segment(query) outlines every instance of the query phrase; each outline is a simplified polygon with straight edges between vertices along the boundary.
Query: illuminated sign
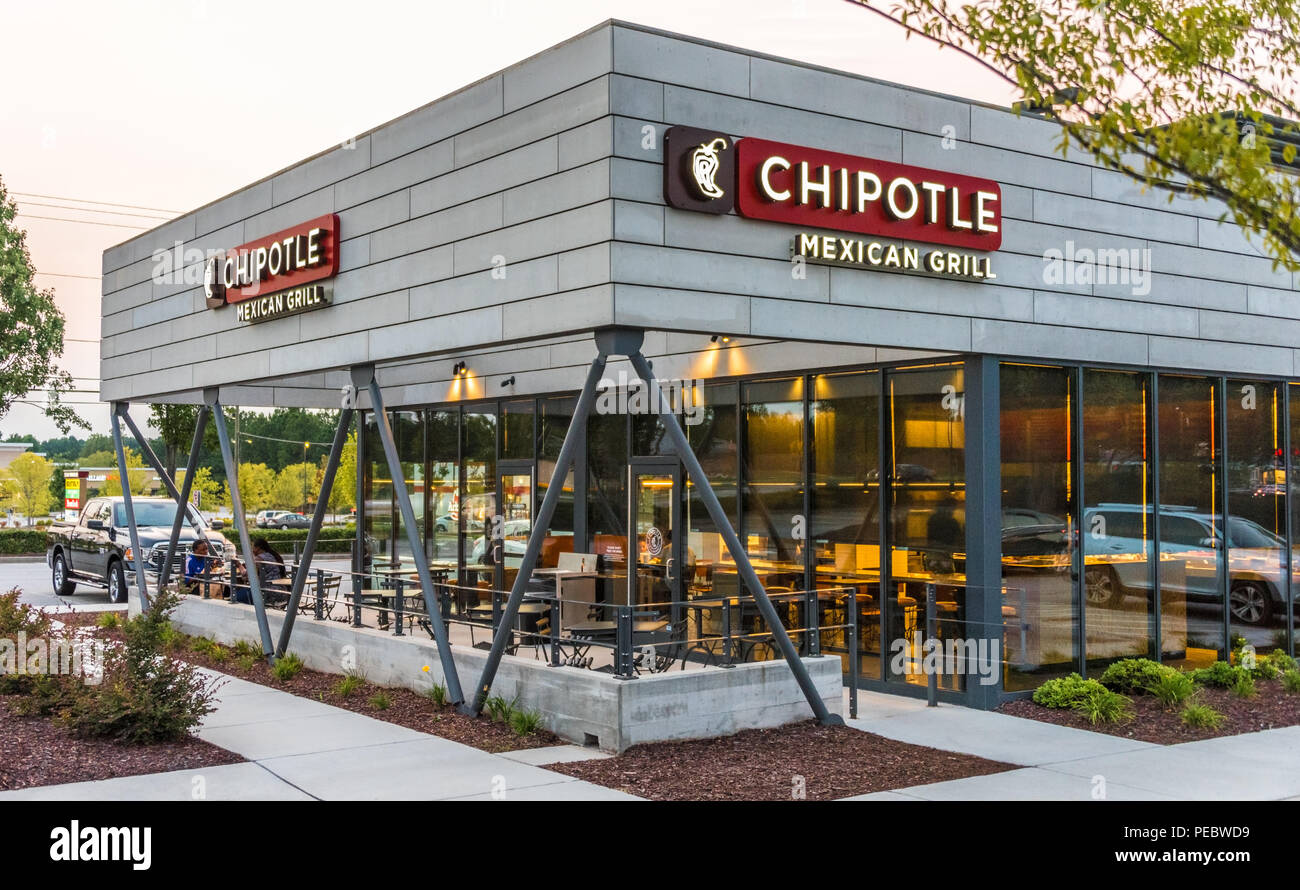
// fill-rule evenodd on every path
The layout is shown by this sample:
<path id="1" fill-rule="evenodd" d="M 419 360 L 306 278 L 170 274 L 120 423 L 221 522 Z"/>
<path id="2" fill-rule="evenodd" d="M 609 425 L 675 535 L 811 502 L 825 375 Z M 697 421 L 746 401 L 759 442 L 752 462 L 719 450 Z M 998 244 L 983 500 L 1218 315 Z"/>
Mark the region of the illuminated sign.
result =
<path id="1" fill-rule="evenodd" d="M 806 232 L 800 232 L 792 239 L 792 256 L 821 264 L 872 269 L 972 281 L 991 280 L 997 278 L 992 269 L 991 257 L 965 250 L 920 247 L 904 243 Z"/>
<path id="2" fill-rule="evenodd" d="M 231 249 L 209 259 L 204 274 L 205 295 L 210 309 L 235 304 L 237 321 L 252 323 L 321 307 L 330 303 L 330 287 L 320 282 L 337 274 L 339 260 L 338 215 L 329 214 Z"/>
<path id="3" fill-rule="evenodd" d="M 724 214 L 733 209 L 742 216 L 812 228 L 846 231 L 861 235 L 920 242 L 976 251 L 999 250 L 1002 236 L 1001 191 L 997 182 L 986 179 L 754 138 L 737 138 L 709 131 L 673 126 L 665 137 L 665 201 L 673 207 Z"/>

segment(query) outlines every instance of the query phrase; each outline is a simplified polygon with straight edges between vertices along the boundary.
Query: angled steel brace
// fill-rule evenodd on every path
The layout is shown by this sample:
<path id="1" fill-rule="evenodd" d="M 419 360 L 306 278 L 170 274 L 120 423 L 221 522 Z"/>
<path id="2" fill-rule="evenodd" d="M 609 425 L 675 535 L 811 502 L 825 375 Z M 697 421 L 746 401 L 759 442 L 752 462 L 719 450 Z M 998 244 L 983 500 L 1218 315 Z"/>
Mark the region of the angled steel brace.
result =
<path id="1" fill-rule="evenodd" d="M 237 467 L 233 459 L 231 444 L 224 416 L 224 409 L 219 400 L 219 391 L 214 388 L 204 391 L 205 402 L 212 412 L 218 436 L 230 494 L 232 509 L 239 537 L 264 655 L 270 664 L 275 663 L 274 650 L 255 560 L 253 554 L 237 478 Z M 233 576 L 230 580 L 233 592 Z"/>
<path id="2" fill-rule="evenodd" d="M 593 362 L 576 406 L 553 470 L 552 479 L 530 531 L 527 546 L 502 614 L 481 676 L 473 697 L 461 710 L 470 716 L 479 714 L 486 700 L 508 641 L 513 633 L 515 621 L 529 580 L 533 572 L 568 473 L 578 446 L 580 435 L 595 399 L 595 393 L 607 362 L 606 353 L 602 348 Z"/>
<path id="3" fill-rule="evenodd" d="M 354 411 L 350 408 L 343 408 L 341 413 L 322 481 L 321 489 L 292 586 L 278 643 L 275 652 L 277 657 L 282 657 L 287 650 L 306 580 L 310 573 L 310 567 L 344 447 L 346 443 Z"/>
<path id="4" fill-rule="evenodd" d="M 446 627 L 441 617 L 441 610 L 434 593 L 428 561 L 406 485 L 395 441 L 373 365 L 353 367 L 352 378 L 355 387 L 368 386 L 373 410 L 401 515 L 418 573 L 428 616 L 433 631 L 450 703 L 460 704 L 464 699 L 453 655 L 451 651 Z"/>
<path id="5" fill-rule="evenodd" d="M 200 406 L 196 422 L 195 435 L 187 463 L 186 474 L 181 491 L 177 490 L 174 479 L 168 475 L 147 439 L 141 432 L 127 410 L 123 409 L 121 415 L 130 429 L 144 456 L 159 476 L 178 507 L 170 534 L 165 560 L 160 568 L 156 591 L 162 591 L 170 577 L 171 565 L 179 539 L 179 533 L 185 517 L 206 423 L 208 407 Z"/>
<path id="6" fill-rule="evenodd" d="M 760 611 L 817 719 L 823 725 L 843 724 L 842 718 L 829 712 L 779 618 L 766 591 L 754 570 L 748 556 L 709 482 L 680 424 L 679 418 L 665 402 L 664 398 L 643 355 L 639 349 L 627 355 L 633 367 L 649 388 L 662 424 L 686 470 L 695 483 L 697 493 L 703 501 L 712 521 L 719 531 L 746 585 L 750 589 Z"/>
<path id="7" fill-rule="evenodd" d="M 149 601 L 145 584 L 143 555 L 140 548 L 138 528 L 135 519 L 129 476 L 122 439 L 120 418 L 125 415 L 129 407 L 129 402 L 114 402 L 111 406 L 111 430 L 119 471 L 119 479 L 123 494 L 124 506 L 133 556 L 135 577 L 141 614 L 149 609 Z"/>

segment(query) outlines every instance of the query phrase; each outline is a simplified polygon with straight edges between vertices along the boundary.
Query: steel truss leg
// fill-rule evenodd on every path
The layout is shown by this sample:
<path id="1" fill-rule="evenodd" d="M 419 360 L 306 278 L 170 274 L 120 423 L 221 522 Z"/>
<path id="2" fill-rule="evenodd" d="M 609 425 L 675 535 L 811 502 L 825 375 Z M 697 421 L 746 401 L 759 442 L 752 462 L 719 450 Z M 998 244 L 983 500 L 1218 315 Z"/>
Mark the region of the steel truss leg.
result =
<path id="1" fill-rule="evenodd" d="M 264 654 L 270 664 L 275 663 L 274 650 L 255 560 L 253 554 L 237 478 L 237 467 L 233 459 L 231 444 L 224 416 L 224 409 L 219 400 L 219 392 L 215 389 L 205 390 L 205 401 L 212 412 L 218 436 L 229 489 L 234 517 L 239 536 L 250 591 L 252 597 Z M 233 594 L 234 580 L 232 576 L 229 580 Z"/>
<path id="2" fill-rule="evenodd" d="M 343 408 L 341 413 L 322 481 L 321 489 L 293 583 L 276 651 L 277 658 L 283 656 L 287 650 L 303 590 L 307 579 L 337 471 L 353 417 L 353 409 Z"/>
<path id="3" fill-rule="evenodd" d="M 143 555 L 140 548 L 138 528 L 135 520 L 129 476 L 122 439 L 120 419 L 129 408 L 129 404 L 124 402 L 114 402 L 111 406 L 111 429 L 118 467 L 132 552 L 140 613 L 149 609 L 149 601 L 145 585 Z"/>
<path id="4" fill-rule="evenodd" d="M 460 704 L 464 699 L 447 631 L 432 583 L 428 561 L 406 485 L 390 422 L 385 409 L 381 391 L 371 365 L 352 369 L 353 381 L 359 388 L 363 383 L 368 385 L 371 402 L 402 518 L 419 576 L 428 617 L 433 631 L 450 703 Z"/>
<path id="5" fill-rule="evenodd" d="M 593 361 L 560 450 L 547 491 L 530 532 L 527 546 L 493 640 L 481 677 L 472 700 L 462 709 L 465 714 L 478 715 L 484 705 L 506 646 L 511 636 L 522 598 L 534 569 L 563 488 L 563 483 L 571 467 L 585 423 L 595 399 L 595 394 L 606 365 L 606 354 L 602 349 Z"/>
<path id="6" fill-rule="evenodd" d="M 692 448 L 677 416 L 666 402 L 643 355 L 638 350 L 628 355 L 630 363 L 648 387 L 663 426 L 686 470 L 695 483 L 697 493 L 703 501 L 712 521 L 721 534 L 741 576 L 750 590 L 761 613 L 816 717 L 822 725 L 843 724 L 842 718 L 829 712 L 771 602 L 715 493 Z"/>
<path id="7" fill-rule="evenodd" d="M 200 406 L 196 420 L 196 427 L 182 488 L 178 491 L 174 479 L 167 474 L 156 454 L 127 411 L 123 409 L 122 416 L 140 447 L 145 458 L 157 473 L 178 507 L 171 531 L 165 559 L 160 569 L 157 590 L 162 592 L 170 576 L 172 562 L 179 539 L 179 535 L 186 512 L 207 419 L 208 406 Z"/>

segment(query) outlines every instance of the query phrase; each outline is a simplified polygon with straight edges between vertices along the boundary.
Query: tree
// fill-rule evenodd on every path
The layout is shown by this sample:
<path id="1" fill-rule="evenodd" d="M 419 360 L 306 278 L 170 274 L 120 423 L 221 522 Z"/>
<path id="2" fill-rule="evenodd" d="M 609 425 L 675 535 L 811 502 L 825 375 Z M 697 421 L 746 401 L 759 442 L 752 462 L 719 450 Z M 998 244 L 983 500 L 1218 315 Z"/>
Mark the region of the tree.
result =
<path id="1" fill-rule="evenodd" d="M 29 452 L 20 455 L 13 460 L 8 467 L 9 481 L 9 506 L 26 515 L 29 526 L 35 517 L 47 514 L 55 502 L 50 493 L 50 478 L 54 471 L 54 465 L 43 457 Z"/>
<path id="2" fill-rule="evenodd" d="M 211 511 L 228 504 L 227 492 L 224 486 L 212 477 L 211 469 L 205 467 L 201 467 L 196 470 L 191 490 L 191 499 L 195 491 L 200 492 L 200 509 Z M 186 472 L 183 468 L 175 478 L 175 482 L 178 490 L 183 488 Z"/>
<path id="3" fill-rule="evenodd" d="M 143 457 L 131 449 L 123 447 L 131 493 L 135 495 L 143 495 L 149 486 L 152 471 L 144 468 Z M 106 475 L 106 481 L 100 491 L 101 496 L 114 496 L 121 495 L 120 473 L 116 468 L 116 459 L 114 456 L 111 461 L 103 465 L 115 468 Z"/>
<path id="4" fill-rule="evenodd" d="M 91 434 L 85 441 L 80 449 L 79 456 L 84 459 L 81 462 L 82 465 L 88 465 L 84 458 L 90 455 L 102 452 L 112 453 L 114 449 L 113 439 L 109 436 L 104 434 Z"/>
<path id="5" fill-rule="evenodd" d="M 238 481 L 243 507 L 246 512 L 254 513 L 277 506 L 272 496 L 276 478 L 274 472 L 263 463 L 240 463 L 238 471 Z M 229 498 L 229 487 L 227 486 L 226 503 L 233 503 Z"/>
<path id="6" fill-rule="evenodd" d="M 342 451 L 334 482 L 328 501 L 328 507 L 333 515 L 341 511 L 355 506 L 355 481 L 357 461 L 357 446 L 355 430 L 349 436 Z M 329 459 L 327 454 L 321 463 L 322 479 L 325 462 Z"/>
<path id="7" fill-rule="evenodd" d="M 0 179 L 0 418 L 6 415 L 14 403 L 39 390 L 45 390 L 44 412 L 65 434 L 74 426 L 89 427 L 61 398 L 73 389 L 73 378 L 55 363 L 63 354 L 65 319 L 55 302 L 53 289 L 39 290 L 34 283 L 35 272 L 25 241 L 26 233 L 14 225 L 17 208 Z"/>
<path id="8" fill-rule="evenodd" d="M 150 424 L 159 432 L 164 451 L 163 464 L 168 475 L 175 479 L 179 453 L 191 444 L 198 411 L 198 406 L 179 404 L 151 404 Z M 209 424 L 209 429 L 215 428 L 213 424 Z"/>
<path id="9" fill-rule="evenodd" d="M 301 462 L 286 466 L 276 477 L 274 488 L 274 503 L 287 509 L 301 510 L 314 501 L 318 488 L 319 469 L 314 463 Z"/>
<path id="10" fill-rule="evenodd" d="M 954 8 L 939 0 L 892 0 L 886 12 L 883 0 L 851 0 L 907 30 L 976 61 L 1024 95 L 1016 110 L 1035 113 L 1062 126 L 1060 153 L 1080 147 L 1101 165 L 1175 196 L 1219 199 L 1227 208 L 1219 220 L 1230 218 L 1260 241 L 1276 263 L 1294 272 L 1300 268 L 1300 179 L 1278 175 L 1278 165 L 1295 166 L 1300 112 L 1300 7 L 1288 0 L 984 0 Z"/>

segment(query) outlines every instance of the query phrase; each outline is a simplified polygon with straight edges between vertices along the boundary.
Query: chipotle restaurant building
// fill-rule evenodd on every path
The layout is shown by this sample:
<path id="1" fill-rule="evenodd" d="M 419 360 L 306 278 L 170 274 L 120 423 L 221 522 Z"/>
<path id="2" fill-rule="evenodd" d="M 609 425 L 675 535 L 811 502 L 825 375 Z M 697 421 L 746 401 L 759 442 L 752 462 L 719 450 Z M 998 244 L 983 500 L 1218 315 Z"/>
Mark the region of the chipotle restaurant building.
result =
<path id="1" fill-rule="evenodd" d="M 409 555 L 409 543 L 368 395 L 350 390 L 350 368 L 372 366 L 387 406 L 423 549 L 471 588 L 509 590 L 544 493 L 562 485 L 541 564 L 566 551 L 600 555 L 599 599 L 673 603 L 746 592 L 716 525 L 631 366 L 611 355 L 568 475 L 554 479 L 556 460 L 603 329 L 634 330 L 714 492 L 798 646 L 840 656 L 862 686 L 920 695 L 928 678 L 918 651 L 927 594 L 933 592 L 937 636 L 976 644 L 969 659 L 938 676 L 941 697 L 983 708 L 1072 670 L 1095 676 L 1112 660 L 1139 655 L 1192 666 L 1223 658 L 1236 635 L 1265 651 L 1294 648 L 1292 538 L 1300 534 L 1289 466 L 1300 457 L 1300 281 L 1264 257 L 1209 201 L 1169 200 L 1075 154 L 1060 156 L 1056 127 L 1030 115 L 617 22 L 609 22 L 103 253 L 102 393 L 109 402 L 202 402 L 214 390 L 226 406 L 358 407 L 360 523 L 374 558 Z M 858 634 L 800 629 L 844 627 L 852 608 Z"/>

